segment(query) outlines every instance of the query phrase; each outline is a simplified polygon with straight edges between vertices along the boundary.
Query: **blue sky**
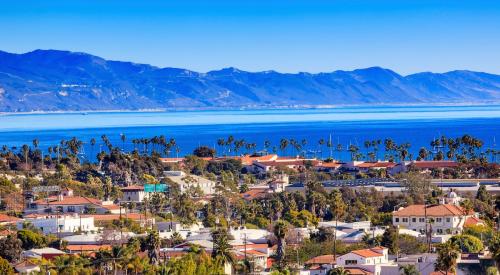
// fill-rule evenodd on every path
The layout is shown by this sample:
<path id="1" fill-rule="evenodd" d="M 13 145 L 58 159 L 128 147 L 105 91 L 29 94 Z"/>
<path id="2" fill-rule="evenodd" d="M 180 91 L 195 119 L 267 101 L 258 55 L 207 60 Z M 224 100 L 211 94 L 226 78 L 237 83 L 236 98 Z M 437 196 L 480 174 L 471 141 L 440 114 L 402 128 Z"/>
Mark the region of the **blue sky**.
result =
<path id="1" fill-rule="evenodd" d="M 204 72 L 231 66 L 250 71 L 276 70 L 282 72 L 324 72 L 342 69 L 346 70 L 375 66 L 382 66 L 403 74 L 424 71 L 440 72 L 458 69 L 467 69 L 500 74 L 500 1 L 438 1 L 359 1 L 353 0 L 337 1 L 291 0 L 285 1 L 261 0 L 245 1 L 219 1 L 159 0 L 155 1 L 67 0 L 37 0 L 29 1 L 19 0 L 15 1 L 3 1 L 0 6 L 0 50 L 19 53 L 39 49 L 58 49 L 87 52 L 109 59 L 147 63 L 163 67 L 179 67 Z"/>

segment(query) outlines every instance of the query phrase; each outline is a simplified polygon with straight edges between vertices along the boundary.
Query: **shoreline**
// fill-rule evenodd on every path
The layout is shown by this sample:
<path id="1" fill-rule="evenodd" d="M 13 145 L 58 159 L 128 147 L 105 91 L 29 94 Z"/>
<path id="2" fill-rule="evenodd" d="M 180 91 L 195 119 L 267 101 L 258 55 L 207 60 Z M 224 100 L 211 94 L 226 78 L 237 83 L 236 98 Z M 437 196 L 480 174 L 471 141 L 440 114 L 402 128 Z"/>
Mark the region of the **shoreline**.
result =
<path id="1" fill-rule="evenodd" d="M 325 105 L 301 105 L 279 106 L 252 106 L 230 107 L 201 107 L 191 108 L 187 107 L 179 108 L 163 108 L 141 109 L 120 109 L 98 110 L 71 110 L 49 111 L 12 112 L 6 112 L 0 111 L 0 116 L 27 115 L 39 115 L 62 114 L 80 114 L 85 115 L 90 113 L 94 114 L 103 113 L 144 113 L 193 112 L 216 111 L 246 111 L 269 110 L 297 110 L 320 109 L 365 108 L 371 108 L 384 107 L 388 108 L 415 107 L 469 107 L 500 106 L 500 102 L 495 102 L 487 103 L 483 102 L 471 103 L 448 103 L 412 103 L 390 104 L 347 104 Z"/>

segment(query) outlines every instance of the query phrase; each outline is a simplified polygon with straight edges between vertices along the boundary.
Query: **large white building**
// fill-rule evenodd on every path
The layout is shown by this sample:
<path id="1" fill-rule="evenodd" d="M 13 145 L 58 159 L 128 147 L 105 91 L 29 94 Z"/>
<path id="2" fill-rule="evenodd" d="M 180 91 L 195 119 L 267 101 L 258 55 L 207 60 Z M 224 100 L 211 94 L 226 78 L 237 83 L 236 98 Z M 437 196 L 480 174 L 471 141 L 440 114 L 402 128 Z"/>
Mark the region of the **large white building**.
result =
<path id="1" fill-rule="evenodd" d="M 464 226 L 471 224 L 482 224 L 481 220 L 477 219 L 472 211 L 468 212 L 463 208 L 454 204 L 441 204 L 437 205 L 411 205 L 393 212 L 393 225 L 419 232 L 424 234 L 427 226 L 427 230 L 434 234 L 457 234 L 461 232 Z"/>
<path id="2" fill-rule="evenodd" d="M 169 179 L 178 184 L 181 192 L 185 192 L 191 188 L 198 188 L 206 195 L 210 195 L 214 193 L 216 184 L 214 181 L 192 174 L 188 175 L 181 171 L 165 171 L 165 176 Z"/>
<path id="3" fill-rule="evenodd" d="M 44 234 L 71 233 L 80 231 L 85 232 L 96 231 L 97 229 L 94 224 L 94 217 L 91 216 L 87 217 L 83 217 L 77 214 L 72 215 L 63 215 L 59 216 L 55 215 L 44 215 L 36 216 L 32 218 L 28 218 L 23 221 L 19 221 L 17 224 L 17 229 L 22 229 L 25 222 L 32 224 L 36 228 L 40 229 Z"/>

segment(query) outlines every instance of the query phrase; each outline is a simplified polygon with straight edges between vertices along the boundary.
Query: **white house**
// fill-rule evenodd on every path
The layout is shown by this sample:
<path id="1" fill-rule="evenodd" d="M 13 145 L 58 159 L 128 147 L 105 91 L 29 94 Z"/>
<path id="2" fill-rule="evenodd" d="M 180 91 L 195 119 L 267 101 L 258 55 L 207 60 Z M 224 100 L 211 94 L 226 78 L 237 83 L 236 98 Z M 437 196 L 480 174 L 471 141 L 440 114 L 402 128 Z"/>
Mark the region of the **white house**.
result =
<path id="1" fill-rule="evenodd" d="M 346 268 L 355 267 L 368 271 L 376 275 L 382 275 L 382 266 L 390 266 L 395 264 L 389 261 L 388 256 L 388 249 L 384 247 L 379 246 L 377 247 L 367 249 L 355 250 L 341 256 L 337 257 L 337 266 Z"/>
<path id="2" fill-rule="evenodd" d="M 215 187 L 216 183 L 208 179 L 195 175 L 188 175 L 181 171 L 164 171 L 166 177 L 179 185 L 181 192 L 184 192 L 191 188 L 198 188 L 206 195 L 212 195 L 215 191 Z"/>
<path id="3" fill-rule="evenodd" d="M 77 214 L 72 215 L 64 215 L 58 216 L 54 215 L 38 216 L 31 218 L 26 219 L 17 223 L 17 228 L 22 230 L 24 222 L 28 222 L 35 227 L 39 229 L 45 234 L 67 233 L 71 233 L 79 231 L 88 232 L 97 230 L 94 224 L 94 217 L 83 217 Z"/>
<path id="4" fill-rule="evenodd" d="M 121 202 L 130 202 L 141 203 L 143 202 L 145 197 L 147 197 L 146 193 L 144 191 L 144 186 L 134 185 L 130 186 L 121 188 L 122 194 L 122 198 Z"/>
<path id="5" fill-rule="evenodd" d="M 204 227 L 202 223 L 201 222 L 192 224 L 193 225 L 182 225 L 181 223 L 177 222 L 158 222 L 157 221 L 156 226 L 159 232 L 160 237 L 163 238 L 170 238 L 174 232 L 178 233 L 185 239 L 190 236 L 197 235 Z"/>
<path id="6" fill-rule="evenodd" d="M 87 197 L 73 196 L 72 192 L 67 193 L 63 192 L 57 196 L 53 196 L 46 198 L 37 200 L 28 204 L 28 207 L 25 209 L 25 213 L 56 213 L 54 212 L 62 213 L 83 213 L 94 209 L 98 213 L 119 213 L 120 207 L 114 204 L 110 201 L 103 201 L 96 199 Z"/>
<path id="7" fill-rule="evenodd" d="M 393 212 L 393 225 L 419 232 L 423 234 L 425 233 L 426 224 L 431 233 L 444 234 L 457 234 L 461 232 L 465 224 L 477 224 L 481 222 L 475 217 L 473 212 L 466 212 L 466 210 L 459 206 L 452 204 L 440 204 L 438 205 L 411 205 Z"/>

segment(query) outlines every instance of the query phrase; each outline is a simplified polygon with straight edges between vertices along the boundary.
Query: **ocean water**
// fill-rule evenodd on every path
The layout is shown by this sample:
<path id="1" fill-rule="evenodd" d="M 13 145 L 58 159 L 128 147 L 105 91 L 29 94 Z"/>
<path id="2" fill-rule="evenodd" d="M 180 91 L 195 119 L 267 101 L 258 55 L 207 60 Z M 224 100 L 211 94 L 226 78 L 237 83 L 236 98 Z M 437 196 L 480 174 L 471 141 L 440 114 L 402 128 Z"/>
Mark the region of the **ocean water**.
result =
<path id="1" fill-rule="evenodd" d="M 249 110 L 223 111 L 134 112 L 59 113 L 55 114 L 16 114 L 0 115 L 0 145 L 17 146 L 31 143 L 34 138 L 38 139 L 42 149 L 55 145 L 62 139 L 79 138 L 85 142 L 82 158 L 93 159 L 101 144 L 101 135 L 107 135 L 112 143 L 128 150 L 133 150 L 132 139 L 164 135 L 168 138 L 175 138 L 180 150 L 179 155 L 188 154 L 199 145 L 208 145 L 221 152 L 217 145 L 217 138 L 226 138 L 230 135 L 248 142 L 257 144 L 257 150 L 263 149 L 265 140 L 271 141 L 271 147 L 278 146 L 281 138 L 293 139 L 300 141 L 306 139 L 307 143 L 304 149 L 309 155 L 326 156 L 331 154 L 325 145 L 322 149 L 318 144 L 319 139 L 331 139 L 334 144 L 341 143 L 345 149 L 350 144 L 357 144 L 363 152 L 363 141 L 368 140 L 391 138 L 398 143 L 407 142 L 411 144 L 410 152 L 416 155 L 420 147 L 429 145 L 431 140 L 440 136 L 455 137 L 470 134 L 484 141 L 486 147 L 499 149 L 495 141 L 500 132 L 500 106 L 454 106 L 374 107 L 349 107 L 325 109 Z M 350 155 L 346 152 L 334 152 L 333 157 L 346 160 Z M 96 138 L 98 144 L 93 149 L 88 143 L 92 137 Z M 128 137 L 124 145 L 120 139 L 120 133 Z M 290 145 L 286 154 L 296 154 Z M 241 148 L 240 153 L 247 151 Z M 178 155 L 174 151 L 171 156 Z"/>

